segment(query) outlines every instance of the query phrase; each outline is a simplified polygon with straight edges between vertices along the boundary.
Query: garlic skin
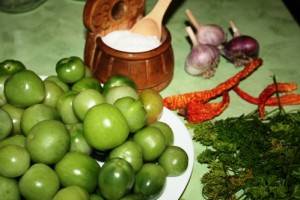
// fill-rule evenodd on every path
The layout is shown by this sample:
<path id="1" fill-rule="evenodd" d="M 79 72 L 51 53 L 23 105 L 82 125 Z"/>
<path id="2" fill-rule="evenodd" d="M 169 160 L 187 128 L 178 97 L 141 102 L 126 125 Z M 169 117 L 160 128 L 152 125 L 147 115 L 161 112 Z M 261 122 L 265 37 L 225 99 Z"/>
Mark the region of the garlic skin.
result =
<path id="1" fill-rule="evenodd" d="M 188 55 L 186 59 L 185 66 L 185 71 L 189 74 L 195 76 L 202 76 L 202 77 L 207 79 L 213 77 L 220 60 L 220 53 L 217 47 L 211 45 L 199 44 L 195 46 L 194 46 Z"/>
<path id="2" fill-rule="evenodd" d="M 215 46 L 219 46 L 223 44 L 226 40 L 226 35 L 223 29 L 219 26 L 214 24 L 209 24 L 211 25 L 201 25 L 197 27 L 197 31 L 196 35 L 198 42 L 202 44 L 206 44 Z"/>

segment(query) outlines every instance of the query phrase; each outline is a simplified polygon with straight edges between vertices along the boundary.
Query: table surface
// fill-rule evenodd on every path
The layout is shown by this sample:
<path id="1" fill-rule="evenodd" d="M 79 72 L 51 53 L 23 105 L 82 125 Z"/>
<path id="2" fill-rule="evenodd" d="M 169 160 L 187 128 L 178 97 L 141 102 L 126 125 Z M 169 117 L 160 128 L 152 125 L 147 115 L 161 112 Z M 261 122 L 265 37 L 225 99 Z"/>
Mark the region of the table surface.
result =
<path id="1" fill-rule="evenodd" d="M 242 33 L 253 36 L 260 42 L 260 56 L 264 61 L 263 66 L 239 85 L 250 93 L 256 95 L 267 85 L 272 82 L 272 78 L 274 74 L 279 82 L 295 82 L 300 85 L 300 28 L 281 0 L 255 0 L 251 1 L 245 0 L 173 0 L 164 22 L 172 34 L 172 44 L 175 56 L 175 66 L 173 79 L 169 86 L 161 92 L 163 97 L 174 94 L 202 90 L 212 88 L 238 72 L 242 68 L 236 68 L 222 58 L 214 77 L 207 79 L 191 76 L 185 73 L 184 68 L 185 59 L 191 48 L 184 30 L 187 22 L 185 12 L 187 8 L 191 9 L 199 21 L 205 24 L 213 23 L 222 26 L 227 32 L 229 20 L 234 20 Z M 82 57 L 85 41 L 85 28 L 82 21 L 82 13 L 85 2 L 68 0 L 49 0 L 38 8 L 30 12 L 19 14 L 12 14 L 0 13 L 0 61 L 10 58 L 22 61 L 27 67 L 42 75 L 55 74 L 55 64 L 61 58 L 75 55 Z M 189 183 L 181 199 L 202 199 L 200 179 L 207 167 L 196 162 L 196 157 L 203 148 L 200 144 L 194 143 L 195 157 L 193 172 Z M 225 118 L 229 116 L 236 116 L 253 111 L 256 107 L 247 103 L 239 98 L 234 93 L 230 93 L 231 101 L 229 107 L 217 118 Z M 156 1 L 148 0 L 146 4 L 146 12 L 150 10 Z"/>

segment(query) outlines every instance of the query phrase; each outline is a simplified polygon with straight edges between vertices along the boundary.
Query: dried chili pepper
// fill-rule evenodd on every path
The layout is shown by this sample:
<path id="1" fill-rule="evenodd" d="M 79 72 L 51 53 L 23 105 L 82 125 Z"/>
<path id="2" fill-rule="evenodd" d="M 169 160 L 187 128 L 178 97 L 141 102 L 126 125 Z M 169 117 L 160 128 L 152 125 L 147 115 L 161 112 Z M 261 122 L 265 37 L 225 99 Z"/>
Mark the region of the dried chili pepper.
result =
<path id="1" fill-rule="evenodd" d="M 186 111 L 186 116 L 187 120 L 191 123 L 198 123 L 212 119 L 217 116 L 221 114 L 228 106 L 230 101 L 228 92 L 224 92 L 223 95 L 223 99 L 221 102 L 215 103 L 203 103 L 196 100 L 192 100 L 187 106 Z"/>
<path id="2" fill-rule="evenodd" d="M 200 102 L 204 103 L 223 94 L 224 92 L 229 90 L 239 84 L 239 82 L 248 76 L 253 72 L 259 67 L 262 65 L 262 59 L 258 58 L 259 59 L 253 59 L 249 64 L 245 66 L 242 71 L 238 72 L 237 74 L 230 78 L 226 81 L 220 84 L 214 88 L 210 90 L 199 91 L 171 96 L 164 98 L 163 103 L 164 101 L 164 106 L 172 110 L 180 109 L 184 109 L 187 105 L 190 102 L 195 99 Z"/>

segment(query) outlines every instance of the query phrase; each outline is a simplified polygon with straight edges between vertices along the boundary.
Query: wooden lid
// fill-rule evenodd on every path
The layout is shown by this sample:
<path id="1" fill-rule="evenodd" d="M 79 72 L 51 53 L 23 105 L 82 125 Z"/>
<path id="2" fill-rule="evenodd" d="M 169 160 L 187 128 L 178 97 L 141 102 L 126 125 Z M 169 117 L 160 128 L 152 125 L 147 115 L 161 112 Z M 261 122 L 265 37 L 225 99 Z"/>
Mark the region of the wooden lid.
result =
<path id="1" fill-rule="evenodd" d="M 102 36 L 106 35 L 106 34 L 115 30 L 128 29 L 133 26 L 137 19 L 143 16 L 144 12 L 144 0 L 87 0 L 85 6 L 83 16 L 83 20 L 86 27 L 89 31 L 99 34 Z"/>

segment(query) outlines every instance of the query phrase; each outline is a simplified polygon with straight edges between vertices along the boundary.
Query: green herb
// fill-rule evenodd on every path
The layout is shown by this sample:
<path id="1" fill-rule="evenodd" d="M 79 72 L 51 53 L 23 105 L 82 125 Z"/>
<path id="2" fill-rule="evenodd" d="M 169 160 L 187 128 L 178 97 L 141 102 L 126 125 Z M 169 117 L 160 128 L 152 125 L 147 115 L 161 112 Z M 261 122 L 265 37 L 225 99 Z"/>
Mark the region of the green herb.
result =
<path id="1" fill-rule="evenodd" d="M 283 199 L 300 199 L 300 111 L 292 112 L 283 112 L 280 108 L 266 115 L 268 116 L 262 121 L 255 112 L 238 117 L 228 118 L 223 120 L 211 121 L 189 126 L 194 132 L 194 140 L 200 142 L 207 149 L 198 155 L 198 162 L 208 165 L 208 172 L 204 174 L 201 180 L 203 187 L 202 193 L 205 198 L 211 200 L 224 199 L 256 199 L 272 200 Z"/>

